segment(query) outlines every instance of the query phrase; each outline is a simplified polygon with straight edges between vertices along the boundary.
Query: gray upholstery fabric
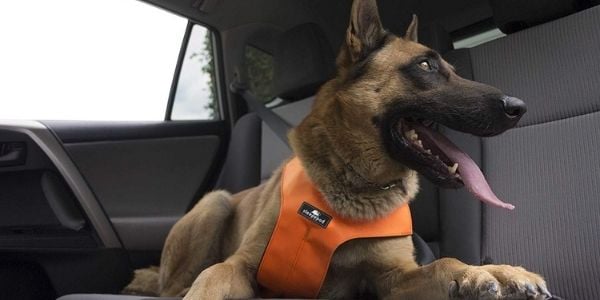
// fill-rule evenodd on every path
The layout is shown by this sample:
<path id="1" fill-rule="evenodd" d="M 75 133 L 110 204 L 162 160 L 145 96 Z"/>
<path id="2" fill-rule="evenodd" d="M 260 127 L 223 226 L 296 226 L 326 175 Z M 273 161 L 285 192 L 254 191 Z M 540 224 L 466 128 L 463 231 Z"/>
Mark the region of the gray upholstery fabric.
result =
<path id="1" fill-rule="evenodd" d="M 438 198 L 439 196 L 438 188 L 426 179 L 424 177 L 420 177 L 420 190 L 415 199 L 410 204 L 413 221 L 414 230 L 428 243 L 437 243 L 440 237 L 439 232 L 440 227 L 439 204 Z M 437 257 L 439 253 L 437 244 L 432 247 Z"/>
<path id="2" fill-rule="evenodd" d="M 484 166 L 489 181 L 499 196 L 517 206 L 513 213 L 488 207 L 484 208 L 483 255 L 495 263 L 506 263 L 522 265 L 545 276 L 553 293 L 568 299 L 600 299 L 600 258 L 598 254 L 600 247 L 600 210 L 598 176 L 600 172 L 600 130 L 600 112 L 558 121 L 520 128 L 493 139 L 484 139 Z"/>
<path id="3" fill-rule="evenodd" d="M 281 37 L 278 41 L 274 55 L 274 63 L 275 65 L 273 77 L 274 78 L 273 89 L 274 94 L 286 100 L 297 100 L 305 98 L 315 94 L 317 87 L 331 77 L 334 71 L 335 59 L 333 51 L 325 35 L 317 24 L 308 23 L 293 28 L 283 33 Z"/>
<path id="4" fill-rule="evenodd" d="M 498 137 L 483 140 L 483 168 L 492 188 L 503 199 L 516 205 L 516 209 L 510 212 L 485 206 L 483 210 L 482 246 L 481 257 L 488 262 L 521 265 L 546 276 L 550 288 L 555 294 L 568 299 L 600 299 L 600 260 L 597 253 L 600 248 L 600 209 L 598 177 L 600 173 L 600 112 L 600 60 L 598 56 L 600 48 L 600 6 L 554 21 L 472 49 L 473 65 L 475 79 L 492 84 L 525 100 L 528 105 L 528 111 L 520 126 Z"/>
<path id="5" fill-rule="evenodd" d="M 521 0 L 489 0 L 493 11 L 495 21 L 499 28 L 505 33 L 512 33 L 539 24 L 565 16 L 576 11 L 578 0 L 529 0 L 525 1 Z"/>
<path id="6" fill-rule="evenodd" d="M 261 179 L 265 179 L 269 178 L 274 170 L 278 168 L 282 161 L 290 157 L 291 151 L 263 121 L 262 132 L 261 161 Z M 303 119 L 310 111 L 315 96 L 308 98 L 285 105 L 274 109 L 275 112 L 290 124 L 295 126 L 300 123 Z"/>
<path id="7" fill-rule="evenodd" d="M 438 256 L 435 253 L 429 245 L 417 234 L 414 234 L 411 236 L 415 250 L 415 258 L 416 262 L 420 265 L 426 265 L 436 260 Z"/>
<path id="8" fill-rule="evenodd" d="M 215 186 L 216 189 L 223 189 L 235 193 L 260 184 L 260 166 L 261 136 L 261 119 L 254 113 L 250 113 L 240 118 L 232 130 L 228 153 L 220 175 Z"/>
<path id="9" fill-rule="evenodd" d="M 600 7 L 595 7 L 562 19 L 499 39 L 472 49 L 471 53 L 474 75 L 477 80 L 497 86 L 505 92 L 519 97 L 527 103 L 528 111 L 519 124 L 523 126 L 569 117 L 600 110 L 600 83 L 600 62 L 598 55 L 600 48 Z"/>

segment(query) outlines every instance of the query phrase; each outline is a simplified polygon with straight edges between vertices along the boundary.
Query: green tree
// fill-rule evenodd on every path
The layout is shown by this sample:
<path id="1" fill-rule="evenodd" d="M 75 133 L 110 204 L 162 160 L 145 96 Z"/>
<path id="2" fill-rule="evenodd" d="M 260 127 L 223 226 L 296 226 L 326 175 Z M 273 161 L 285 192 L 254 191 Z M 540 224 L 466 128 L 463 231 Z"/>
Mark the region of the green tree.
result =
<path id="1" fill-rule="evenodd" d="M 260 100 L 267 103 L 273 99 L 272 85 L 273 81 L 273 60 L 272 56 L 252 46 L 246 46 L 245 51 L 245 64 L 249 86 L 254 95 Z"/>
<path id="2" fill-rule="evenodd" d="M 216 76 L 214 58 L 213 45 L 213 41 L 211 32 L 207 30 L 203 43 L 203 47 L 200 52 L 195 52 L 190 55 L 190 59 L 197 58 L 202 64 L 201 72 L 207 74 L 210 78 L 207 84 L 209 95 L 208 103 L 204 107 L 209 113 L 211 118 L 213 119 L 217 118 L 218 104 L 216 97 Z"/>
<path id="3" fill-rule="evenodd" d="M 251 46 L 246 46 L 244 53 L 245 57 L 245 66 L 247 74 L 248 82 L 250 89 L 257 98 L 266 103 L 273 99 L 272 85 L 273 79 L 273 59 L 271 55 L 256 48 Z M 201 71 L 208 75 L 210 79 L 207 85 L 209 93 L 208 104 L 204 107 L 210 114 L 213 119 L 217 116 L 218 107 L 216 84 L 213 41 L 211 33 L 207 31 L 203 44 L 203 47 L 200 52 L 195 52 L 190 55 L 190 59 L 196 58 L 202 63 L 202 67 Z"/>

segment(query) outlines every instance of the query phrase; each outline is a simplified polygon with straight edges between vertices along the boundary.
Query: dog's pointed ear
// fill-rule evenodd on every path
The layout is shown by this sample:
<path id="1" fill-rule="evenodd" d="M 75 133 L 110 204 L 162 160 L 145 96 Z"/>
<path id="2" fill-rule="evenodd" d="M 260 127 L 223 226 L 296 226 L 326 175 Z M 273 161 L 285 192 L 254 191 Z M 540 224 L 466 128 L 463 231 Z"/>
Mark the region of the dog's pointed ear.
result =
<path id="1" fill-rule="evenodd" d="M 416 14 L 413 14 L 411 23 L 408 28 L 404 37 L 404 39 L 409 40 L 414 42 L 418 42 L 418 18 Z"/>
<path id="2" fill-rule="evenodd" d="M 386 36 L 386 31 L 383 29 L 378 10 L 376 0 L 354 0 L 352 7 L 351 17 L 349 26 L 347 30 L 346 43 L 353 62 L 358 61 L 365 57 L 373 50 L 380 46 Z"/>

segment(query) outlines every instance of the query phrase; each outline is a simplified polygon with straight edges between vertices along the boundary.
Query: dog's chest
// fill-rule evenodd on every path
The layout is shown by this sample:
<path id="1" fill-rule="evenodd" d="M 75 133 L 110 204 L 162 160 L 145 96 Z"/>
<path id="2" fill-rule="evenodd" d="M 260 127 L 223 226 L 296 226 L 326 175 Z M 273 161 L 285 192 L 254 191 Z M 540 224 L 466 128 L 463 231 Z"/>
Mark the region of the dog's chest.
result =
<path id="1" fill-rule="evenodd" d="M 363 299 L 366 293 L 374 293 L 373 281 L 377 274 L 378 251 L 380 239 L 374 238 L 372 239 L 352 240 L 340 246 L 333 255 L 325 280 L 319 295 L 322 298 L 339 299 L 337 298 L 352 299 Z"/>
<path id="2" fill-rule="evenodd" d="M 361 269 L 374 251 L 368 245 L 373 244 L 377 237 L 398 237 L 409 236 L 412 232 L 412 225 L 410 211 L 407 205 L 403 205 L 385 217 L 373 220 L 355 220 L 342 217 L 333 210 L 319 191 L 309 179 L 298 159 L 293 159 L 284 166 L 281 182 L 281 195 L 280 212 L 275 226 L 258 268 L 257 280 L 267 295 L 275 295 L 289 297 L 312 298 L 318 295 L 327 277 L 334 278 L 333 282 L 345 286 L 344 290 L 352 290 L 365 274 Z M 352 276 L 345 274 L 336 275 L 340 272 L 353 272 Z M 343 283 L 335 278 L 342 278 Z"/>

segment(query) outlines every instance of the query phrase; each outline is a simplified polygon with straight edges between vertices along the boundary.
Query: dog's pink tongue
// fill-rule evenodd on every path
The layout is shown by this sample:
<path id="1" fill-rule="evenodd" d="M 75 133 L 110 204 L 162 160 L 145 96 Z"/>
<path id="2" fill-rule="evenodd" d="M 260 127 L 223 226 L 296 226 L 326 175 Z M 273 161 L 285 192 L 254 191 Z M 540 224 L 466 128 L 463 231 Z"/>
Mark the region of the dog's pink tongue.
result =
<path id="1" fill-rule="evenodd" d="M 416 129 L 419 135 L 425 134 L 429 140 L 436 144 L 437 147 L 451 160 L 459 164 L 458 171 L 468 191 L 472 193 L 477 198 L 483 202 L 492 205 L 511 210 L 515 208 L 514 205 L 503 202 L 494 194 L 481 171 L 474 161 L 469 156 L 443 135 L 435 131 L 417 124 Z"/>

